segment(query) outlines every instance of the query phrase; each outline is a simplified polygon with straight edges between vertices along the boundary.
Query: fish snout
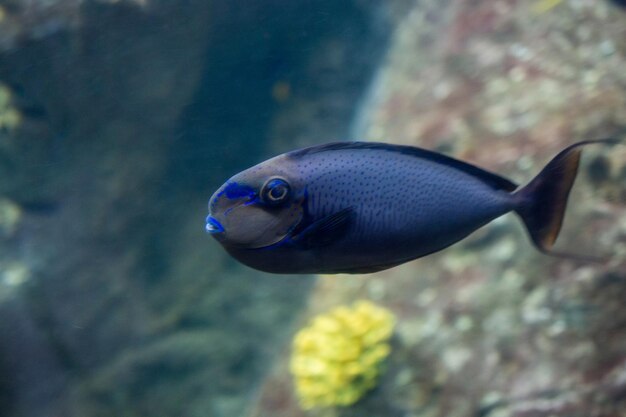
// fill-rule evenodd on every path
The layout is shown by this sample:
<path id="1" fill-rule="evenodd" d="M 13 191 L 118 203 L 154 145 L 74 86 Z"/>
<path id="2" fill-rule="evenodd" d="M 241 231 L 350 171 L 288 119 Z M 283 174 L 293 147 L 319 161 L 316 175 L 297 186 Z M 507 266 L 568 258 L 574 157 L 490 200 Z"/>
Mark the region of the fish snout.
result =
<path id="1" fill-rule="evenodd" d="M 220 222 L 216 219 L 210 215 L 206 217 L 206 224 L 205 229 L 208 233 L 213 235 L 222 233 L 224 232 L 224 228 Z"/>

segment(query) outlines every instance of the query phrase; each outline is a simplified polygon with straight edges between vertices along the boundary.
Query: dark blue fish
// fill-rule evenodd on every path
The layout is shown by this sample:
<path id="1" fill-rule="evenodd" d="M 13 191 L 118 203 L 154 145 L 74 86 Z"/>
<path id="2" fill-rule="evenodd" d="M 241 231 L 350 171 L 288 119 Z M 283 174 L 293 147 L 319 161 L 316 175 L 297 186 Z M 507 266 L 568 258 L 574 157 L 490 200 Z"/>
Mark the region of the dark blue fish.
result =
<path id="1" fill-rule="evenodd" d="M 569 193 L 575 178 L 583 145 L 594 143 L 615 144 L 618 140 L 606 139 L 576 143 L 561 152 L 527 185 L 521 188 L 509 180 L 464 162 L 420 148 L 367 142 L 345 142 L 322 145 L 282 154 L 233 176 L 210 199 L 206 228 L 232 256 L 250 267 L 273 273 L 367 273 L 383 270 L 446 248 L 492 220 L 514 210 L 522 219 L 536 247 L 548 253 L 559 233 Z"/>

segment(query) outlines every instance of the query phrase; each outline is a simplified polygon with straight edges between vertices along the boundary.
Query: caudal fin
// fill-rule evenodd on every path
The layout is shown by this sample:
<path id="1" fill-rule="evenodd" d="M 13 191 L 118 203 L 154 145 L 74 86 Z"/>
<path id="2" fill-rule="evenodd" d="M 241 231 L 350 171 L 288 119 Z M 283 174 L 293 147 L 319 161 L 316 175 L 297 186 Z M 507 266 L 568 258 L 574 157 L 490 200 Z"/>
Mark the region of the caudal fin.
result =
<path id="1" fill-rule="evenodd" d="M 568 147 L 555 156 L 535 178 L 528 184 L 514 194 L 518 202 L 515 211 L 521 216 L 532 240 L 539 250 L 545 253 L 560 256 L 599 261 L 599 259 L 591 257 L 555 252 L 551 250 L 560 232 L 569 194 L 576 177 L 583 145 L 598 144 L 614 145 L 623 141 L 611 138 L 611 139 L 590 140 L 579 142 Z"/>

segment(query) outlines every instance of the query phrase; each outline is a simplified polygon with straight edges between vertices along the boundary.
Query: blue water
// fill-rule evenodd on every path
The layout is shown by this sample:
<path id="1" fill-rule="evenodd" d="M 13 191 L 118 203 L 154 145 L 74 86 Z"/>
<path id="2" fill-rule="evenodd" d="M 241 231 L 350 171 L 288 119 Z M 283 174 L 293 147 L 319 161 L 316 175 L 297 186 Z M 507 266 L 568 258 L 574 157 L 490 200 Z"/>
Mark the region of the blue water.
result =
<path id="1" fill-rule="evenodd" d="M 225 178 L 294 141 L 302 144 L 322 142 L 329 137 L 345 138 L 356 106 L 381 56 L 389 28 L 374 6 L 353 3 L 253 1 L 241 6 L 226 1 L 77 3 L 60 0 L 47 3 L 15 2 L 0 9 L 8 26 L 0 26 L 0 77 L 21 117 L 20 126 L 0 131 L 0 195 L 10 213 L 20 213 L 0 236 L 0 416 L 233 416 L 242 413 L 277 352 L 284 347 L 314 277 L 278 277 L 252 271 L 232 261 L 204 231 L 207 198 Z M 282 127 L 280 134 L 273 125 L 281 112 L 298 101 L 318 104 L 326 109 Z M 346 53 L 339 63 L 324 58 L 329 44 Z M 277 84 L 288 91 L 277 98 Z M 350 72 L 343 63 L 353 62 Z"/>

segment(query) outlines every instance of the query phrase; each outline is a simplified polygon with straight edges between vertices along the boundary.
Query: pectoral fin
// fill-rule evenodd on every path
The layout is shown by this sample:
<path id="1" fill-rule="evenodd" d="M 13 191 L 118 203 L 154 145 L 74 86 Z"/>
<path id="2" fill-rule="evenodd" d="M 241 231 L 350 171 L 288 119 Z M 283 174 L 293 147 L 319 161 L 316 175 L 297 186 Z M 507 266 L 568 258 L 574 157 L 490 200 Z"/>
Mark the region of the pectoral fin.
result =
<path id="1" fill-rule="evenodd" d="M 354 220 L 355 211 L 352 207 L 348 207 L 318 220 L 313 222 L 298 234 L 292 238 L 292 242 L 298 246 L 300 246 L 304 249 L 309 249 L 328 245 L 336 241 L 345 235 L 349 230 Z"/>

